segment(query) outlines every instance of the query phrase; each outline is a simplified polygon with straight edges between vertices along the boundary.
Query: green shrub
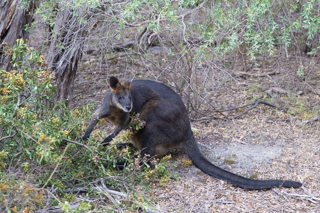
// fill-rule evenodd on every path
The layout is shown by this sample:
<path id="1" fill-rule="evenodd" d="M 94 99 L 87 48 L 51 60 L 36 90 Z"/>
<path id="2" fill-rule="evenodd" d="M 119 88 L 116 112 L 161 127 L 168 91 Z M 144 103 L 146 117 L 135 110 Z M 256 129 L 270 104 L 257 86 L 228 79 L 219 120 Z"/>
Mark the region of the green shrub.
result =
<path id="1" fill-rule="evenodd" d="M 15 70 L 10 71 L 0 70 L 0 141 L 0 202 L 4 203 L 3 211 L 22 211 L 29 212 L 43 207 L 46 194 L 44 190 L 48 187 L 52 187 L 56 189 L 55 199 L 52 201 L 52 205 L 61 205 L 63 209 L 68 208 L 69 203 L 76 199 L 69 186 L 88 187 L 88 193 L 95 194 L 95 192 L 89 190 L 91 186 L 89 182 L 104 177 L 107 185 L 114 187 L 119 187 L 124 184 L 130 185 L 141 182 L 145 182 L 145 176 L 151 169 L 141 170 L 136 162 L 141 160 L 135 157 L 130 149 L 117 150 L 115 146 L 102 147 L 100 143 L 103 134 L 99 131 L 95 131 L 85 145 L 79 145 L 80 138 L 89 122 L 90 114 L 95 106 L 89 105 L 71 110 L 62 103 L 53 103 L 55 91 L 54 74 L 45 71 L 43 57 L 30 50 L 22 40 L 17 40 L 17 44 L 12 49 L 8 49 L 7 53 L 13 56 L 12 64 Z M 166 166 L 160 166 L 154 177 L 160 180 L 164 176 L 168 177 L 169 173 Z M 116 160 L 128 160 L 128 165 L 124 171 L 115 170 Z M 136 119 L 136 123 L 131 124 L 131 132 L 143 128 L 143 122 Z M 130 134 L 130 130 L 119 136 L 116 140 L 128 141 Z M 20 176 L 14 175 L 12 171 L 19 172 Z M 83 203 L 82 206 L 92 207 Z"/>

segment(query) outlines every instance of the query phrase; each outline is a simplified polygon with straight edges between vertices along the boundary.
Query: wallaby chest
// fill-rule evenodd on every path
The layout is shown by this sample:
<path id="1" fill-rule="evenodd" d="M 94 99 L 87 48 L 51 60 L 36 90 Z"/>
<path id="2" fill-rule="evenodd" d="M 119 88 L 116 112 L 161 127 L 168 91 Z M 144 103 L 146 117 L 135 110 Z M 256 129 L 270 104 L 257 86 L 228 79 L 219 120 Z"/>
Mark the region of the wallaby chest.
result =
<path id="1" fill-rule="evenodd" d="M 129 117 L 125 115 L 130 114 L 122 111 L 122 110 L 115 107 L 114 107 L 113 111 L 112 109 L 109 115 L 104 119 L 106 119 L 110 121 L 115 125 L 117 125 L 118 124 L 126 121 L 126 117 Z"/>

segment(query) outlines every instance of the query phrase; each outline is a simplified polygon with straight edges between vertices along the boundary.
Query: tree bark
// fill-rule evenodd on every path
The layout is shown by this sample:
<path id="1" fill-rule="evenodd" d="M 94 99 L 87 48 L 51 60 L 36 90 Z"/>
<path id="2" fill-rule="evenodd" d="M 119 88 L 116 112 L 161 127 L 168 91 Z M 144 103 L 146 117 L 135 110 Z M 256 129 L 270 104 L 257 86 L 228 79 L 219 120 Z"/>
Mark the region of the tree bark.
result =
<path id="1" fill-rule="evenodd" d="M 28 38 L 28 33 L 25 29 L 25 25 L 30 24 L 33 19 L 32 14 L 34 14 L 35 6 L 35 1 L 30 1 L 27 9 L 21 9 L 21 0 L 9 0 L 3 1 L 0 1 L 0 69 L 4 69 L 8 71 L 12 70 L 12 65 L 10 64 L 11 56 L 7 54 L 5 54 L 5 50 L 7 47 L 11 48 L 15 44 L 17 39 L 21 38 L 25 40 Z"/>
<path id="2" fill-rule="evenodd" d="M 50 45 L 49 51 L 46 60 L 49 65 L 49 69 L 55 72 L 57 87 L 56 101 L 63 101 L 68 105 L 73 97 L 73 85 L 77 70 L 79 61 L 81 59 L 84 42 L 85 37 L 87 33 L 87 29 L 86 25 L 81 23 L 80 19 L 86 15 L 86 7 L 81 11 L 79 10 L 75 12 L 70 9 L 61 9 L 57 14 L 55 25 L 53 29 Z"/>

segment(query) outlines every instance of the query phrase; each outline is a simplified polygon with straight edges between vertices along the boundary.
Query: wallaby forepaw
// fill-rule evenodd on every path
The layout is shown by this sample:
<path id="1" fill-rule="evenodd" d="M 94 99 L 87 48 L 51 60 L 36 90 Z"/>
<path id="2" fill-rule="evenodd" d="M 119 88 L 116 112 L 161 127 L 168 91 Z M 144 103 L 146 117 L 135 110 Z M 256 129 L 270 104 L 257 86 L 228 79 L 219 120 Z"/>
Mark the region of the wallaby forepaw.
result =
<path id="1" fill-rule="evenodd" d="M 102 140 L 101 145 L 106 146 L 110 144 L 110 142 L 107 142 L 103 141 Z"/>
<path id="2" fill-rule="evenodd" d="M 113 138 L 111 135 L 109 136 L 103 140 L 102 144 L 107 143 L 105 144 L 109 144 L 109 142 L 111 142 Z"/>
<path id="3" fill-rule="evenodd" d="M 89 137 L 88 136 L 84 136 L 80 139 L 83 141 L 87 141 Z"/>
<path id="4" fill-rule="evenodd" d="M 111 141 L 112 141 L 113 137 L 109 136 L 103 140 L 101 144 L 104 146 L 108 145 Z"/>

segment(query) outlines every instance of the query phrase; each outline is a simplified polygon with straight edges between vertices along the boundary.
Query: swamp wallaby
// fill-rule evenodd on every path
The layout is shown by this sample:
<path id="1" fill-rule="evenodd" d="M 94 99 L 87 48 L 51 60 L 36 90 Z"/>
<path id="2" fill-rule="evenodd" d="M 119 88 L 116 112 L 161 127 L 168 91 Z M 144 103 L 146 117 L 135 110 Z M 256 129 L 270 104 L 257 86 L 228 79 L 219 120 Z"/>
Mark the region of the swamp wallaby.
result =
<path id="1" fill-rule="evenodd" d="M 87 140 L 98 120 L 103 118 L 112 121 L 116 126 L 114 132 L 101 143 L 106 146 L 122 129 L 127 128 L 130 118 L 130 113 L 140 113 L 140 120 L 145 121 L 145 127 L 133 135 L 131 139 L 133 146 L 140 150 L 141 156 L 151 156 L 162 157 L 172 148 L 184 147 L 193 163 L 197 167 L 207 174 L 231 183 L 239 187 L 249 189 L 268 189 L 274 187 L 301 187 L 302 183 L 289 180 L 258 180 L 246 178 L 232 173 L 222 169 L 212 164 L 201 154 L 191 128 L 187 110 L 178 94 L 164 84 L 148 80 L 131 80 L 120 83 L 117 78 L 111 76 L 110 80 L 111 92 L 108 92 L 103 103 L 92 116 L 91 121 L 82 139 Z"/>

